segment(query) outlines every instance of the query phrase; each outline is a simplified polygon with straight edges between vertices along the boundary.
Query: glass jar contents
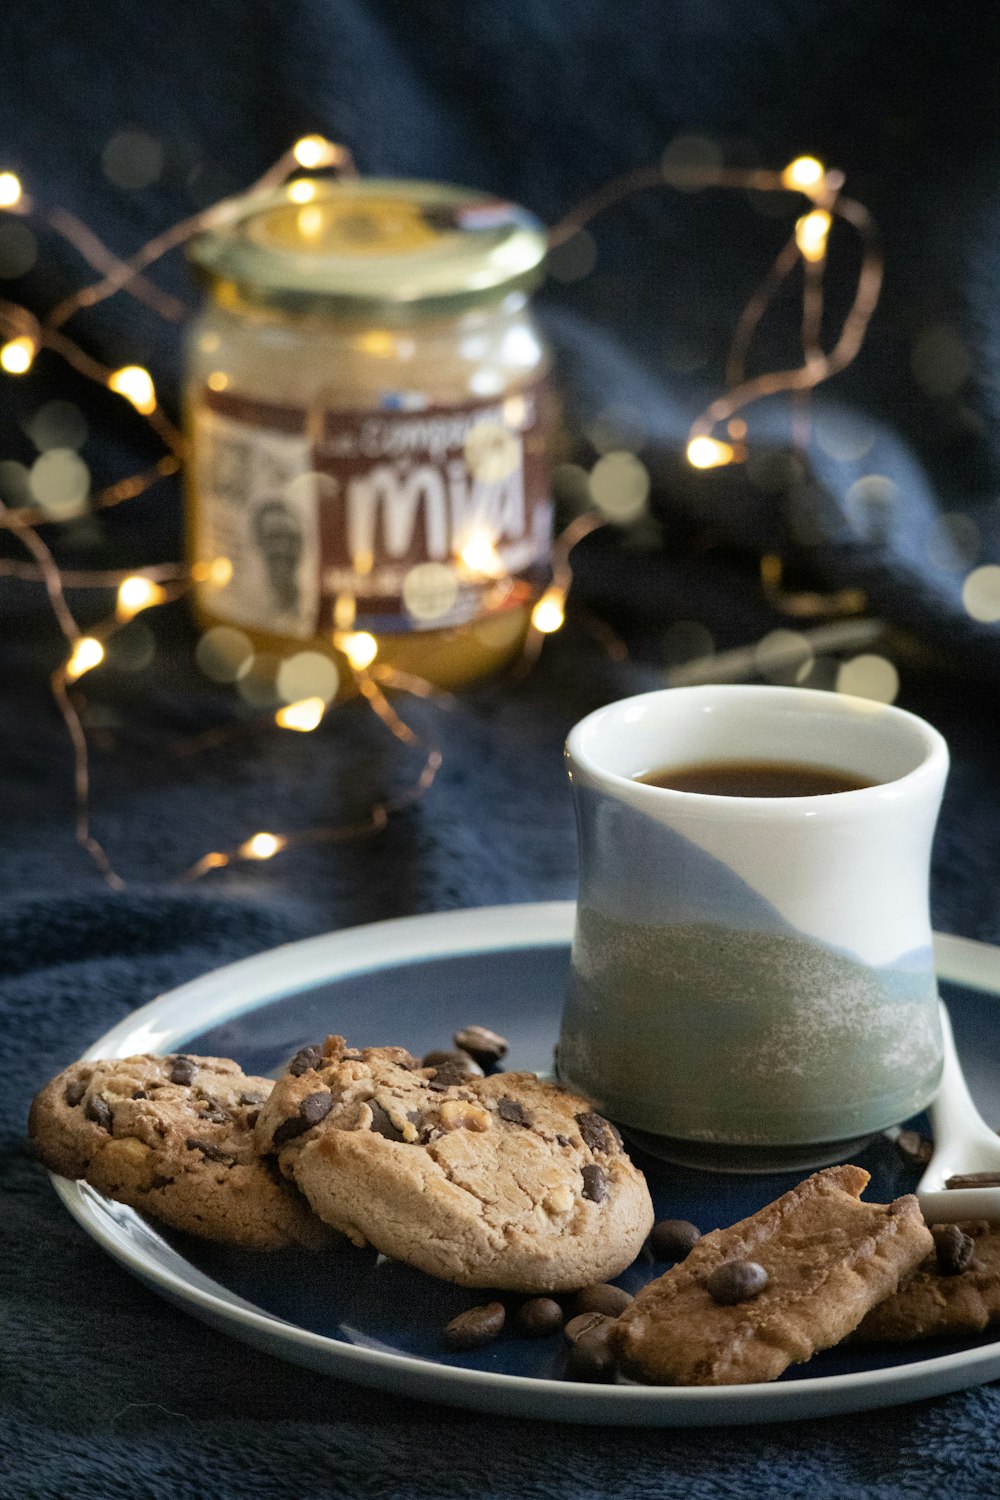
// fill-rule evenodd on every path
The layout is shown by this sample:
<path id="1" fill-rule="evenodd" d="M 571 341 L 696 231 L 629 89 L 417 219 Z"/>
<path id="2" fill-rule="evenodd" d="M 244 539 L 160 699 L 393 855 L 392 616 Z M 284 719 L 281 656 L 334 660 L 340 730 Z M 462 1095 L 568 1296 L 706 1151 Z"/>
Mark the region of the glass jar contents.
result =
<path id="1" fill-rule="evenodd" d="M 541 226 L 521 209 L 454 188 L 414 182 L 300 180 L 195 240 L 191 259 L 209 288 L 205 305 L 191 330 L 186 388 L 188 535 L 200 625 L 235 627 L 247 637 L 257 660 L 275 663 L 303 650 L 349 655 L 360 635 L 373 638 L 379 662 L 452 688 L 501 667 L 520 651 L 534 602 L 545 583 L 551 535 L 549 353 L 531 315 L 527 292 L 539 276 L 545 245 Z"/>

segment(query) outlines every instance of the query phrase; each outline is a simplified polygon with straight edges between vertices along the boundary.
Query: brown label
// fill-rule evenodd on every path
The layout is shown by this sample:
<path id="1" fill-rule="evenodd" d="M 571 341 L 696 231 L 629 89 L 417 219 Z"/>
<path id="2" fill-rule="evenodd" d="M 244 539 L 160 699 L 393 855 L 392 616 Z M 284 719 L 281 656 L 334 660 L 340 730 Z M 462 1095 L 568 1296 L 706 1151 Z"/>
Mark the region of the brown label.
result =
<path id="1" fill-rule="evenodd" d="M 233 577 L 212 599 L 212 613 L 233 622 L 302 638 L 344 623 L 380 633 L 454 626 L 524 601 L 531 593 L 530 579 L 548 559 L 551 530 L 548 449 L 552 410 L 544 382 L 489 400 L 457 406 L 348 412 L 298 409 L 205 390 L 193 411 L 193 461 L 198 503 L 196 547 L 200 559 L 230 558 Z"/>

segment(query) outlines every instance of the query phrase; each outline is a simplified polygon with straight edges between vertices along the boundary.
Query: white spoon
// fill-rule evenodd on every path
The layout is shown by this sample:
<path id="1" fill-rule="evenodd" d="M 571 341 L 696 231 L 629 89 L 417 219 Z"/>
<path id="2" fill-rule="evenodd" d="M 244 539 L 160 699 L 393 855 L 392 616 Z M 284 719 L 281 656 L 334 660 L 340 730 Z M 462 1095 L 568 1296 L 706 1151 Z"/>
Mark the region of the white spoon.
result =
<path id="1" fill-rule="evenodd" d="M 1000 1138 L 981 1117 L 970 1095 L 957 1054 L 948 1012 L 941 1004 L 944 1062 L 941 1084 L 929 1110 L 933 1131 L 934 1144 L 933 1155 L 915 1191 L 925 1219 L 928 1224 L 978 1219 L 1000 1222 Z M 995 1174 L 999 1185 L 946 1188 L 949 1178 L 983 1173 Z"/>

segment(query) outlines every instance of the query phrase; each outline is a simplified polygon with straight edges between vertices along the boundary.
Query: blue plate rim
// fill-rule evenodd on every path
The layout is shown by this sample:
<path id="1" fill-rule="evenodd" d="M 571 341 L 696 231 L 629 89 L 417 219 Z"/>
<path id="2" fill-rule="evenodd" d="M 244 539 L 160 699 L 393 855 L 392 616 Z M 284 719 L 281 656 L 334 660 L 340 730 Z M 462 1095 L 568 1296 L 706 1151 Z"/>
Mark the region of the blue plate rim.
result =
<path id="1" fill-rule="evenodd" d="M 52 1177 L 56 1191 L 73 1218 L 103 1249 L 154 1290 L 214 1326 L 285 1359 L 361 1384 L 483 1411 L 573 1422 L 634 1426 L 684 1426 L 771 1422 L 873 1409 L 945 1393 L 1000 1376 L 1000 1342 L 883 1369 L 802 1378 L 790 1383 L 716 1387 L 651 1387 L 628 1384 L 593 1385 L 458 1368 L 407 1355 L 350 1345 L 300 1327 L 250 1304 L 193 1268 L 132 1211 L 108 1202 L 87 1185 Z M 189 1035 L 325 981 L 427 959 L 524 948 L 570 946 L 576 903 L 559 901 L 472 908 L 394 919 L 286 944 L 205 974 L 139 1007 L 87 1049 L 84 1058 L 126 1056 L 138 1052 L 175 1050 Z M 934 934 L 939 979 L 1000 997 L 1000 948 L 970 939 Z M 142 1242 L 159 1246 L 159 1261 Z M 189 1268 L 185 1275 L 164 1262 Z"/>

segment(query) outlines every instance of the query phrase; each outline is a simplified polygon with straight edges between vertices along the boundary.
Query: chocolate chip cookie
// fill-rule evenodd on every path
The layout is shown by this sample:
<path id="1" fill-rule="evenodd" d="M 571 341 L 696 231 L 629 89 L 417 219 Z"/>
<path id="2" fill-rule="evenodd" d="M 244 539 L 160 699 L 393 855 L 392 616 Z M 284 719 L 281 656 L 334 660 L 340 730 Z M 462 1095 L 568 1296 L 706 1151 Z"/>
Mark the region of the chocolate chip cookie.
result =
<path id="1" fill-rule="evenodd" d="M 143 1055 L 122 1059 L 76 1063 L 52 1080 L 33 1100 L 28 1129 L 43 1164 L 63 1177 L 86 1180 L 97 1190 L 175 1228 L 210 1239 L 258 1249 L 275 1249 L 297 1244 L 317 1247 L 331 1237 L 292 1185 L 280 1179 L 255 1153 L 253 1127 L 273 1084 L 271 1079 L 246 1076 L 235 1062 L 218 1058 Z"/>
<path id="2" fill-rule="evenodd" d="M 277 1154 L 283 1172 L 296 1182 L 320 1218 L 361 1245 L 369 1243 L 386 1255 L 458 1284 L 532 1292 L 570 1290 L 612 1278 L 633 1262 L 654 1220 L 646 1181 L 625 1154 L 617 1131 L 578 1096 L 525 1072 L 475 1078 L 443 1064 L 425 1067 L 401 1048 L 350 1049 L 341 1037 L 329 1037 L 322 1047 L 305 1048 L 294 1058 L 263 1107 L 255 1131 L 260 1151 Z"/>

